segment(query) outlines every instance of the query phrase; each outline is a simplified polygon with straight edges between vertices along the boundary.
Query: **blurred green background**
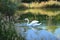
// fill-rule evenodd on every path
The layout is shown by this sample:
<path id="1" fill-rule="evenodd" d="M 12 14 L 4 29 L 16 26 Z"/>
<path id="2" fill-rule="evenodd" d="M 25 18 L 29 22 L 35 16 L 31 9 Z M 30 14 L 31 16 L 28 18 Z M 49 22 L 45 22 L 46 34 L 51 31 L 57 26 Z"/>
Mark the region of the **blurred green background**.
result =
<path id="1" fill-rule="evenodd" d="M 42 23 L 41 27 L 45 27 L 48 31 L 54 32 L 56 30 L 54 29 L 60 28 L 60 1 L 58 0 L 0 0 L 0 40 L 26 40 L 21 36 L 22 35 L 18 36 L 14 27 L 14 24 L 19 22 L 22 23 L 24 22 L 24 18 L 29 18 L 30 21 L 35 20 L 37 20 Z"/>

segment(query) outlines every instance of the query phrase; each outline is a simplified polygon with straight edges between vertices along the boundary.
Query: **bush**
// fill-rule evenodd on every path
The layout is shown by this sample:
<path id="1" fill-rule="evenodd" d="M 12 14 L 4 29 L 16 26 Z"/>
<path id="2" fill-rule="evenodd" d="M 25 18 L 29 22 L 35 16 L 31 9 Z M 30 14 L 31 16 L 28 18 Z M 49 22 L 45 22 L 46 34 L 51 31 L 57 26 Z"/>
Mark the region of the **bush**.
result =
<path id="1" fill-rule="evenodd" d="M 19 5 L 18 8 L 18 10 L 23 10 L 29 8 L 24 5 Z"/>
<path id="2" fill-rule="evenodd" d="M 17 34 L 14 27 L 14 23 L 11 23 L 14 21 L 10 21 L 10 22 L 6 20 L 3 19 L 5 19 L 1 14 L 0 17 L 0 40 L 24 40 L 24 38 L 20 35 L 19 37 Z"/>

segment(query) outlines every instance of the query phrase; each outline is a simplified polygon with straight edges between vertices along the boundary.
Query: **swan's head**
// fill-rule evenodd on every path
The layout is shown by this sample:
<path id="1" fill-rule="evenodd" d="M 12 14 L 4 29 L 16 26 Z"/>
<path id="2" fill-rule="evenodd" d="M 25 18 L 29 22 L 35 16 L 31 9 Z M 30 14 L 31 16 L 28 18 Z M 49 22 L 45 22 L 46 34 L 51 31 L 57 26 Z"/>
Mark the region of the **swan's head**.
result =
<path id="1" fill-rule="evenodd" d="M 26 20 L 30 20 L 27 18 L 23 19 Z"/>

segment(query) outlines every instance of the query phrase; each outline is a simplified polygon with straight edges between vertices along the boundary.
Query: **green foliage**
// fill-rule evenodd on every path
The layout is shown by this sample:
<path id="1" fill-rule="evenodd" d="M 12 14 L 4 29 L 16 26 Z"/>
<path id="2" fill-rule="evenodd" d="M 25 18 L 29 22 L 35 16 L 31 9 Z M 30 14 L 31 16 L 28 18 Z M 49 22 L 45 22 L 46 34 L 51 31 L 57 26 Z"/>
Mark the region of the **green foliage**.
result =
<path id="1" fill-rule="evenodd" d="M 9 0 L 0 0 L 0 6 L 1 4 L 0 8 L 0 12 L 8 16 L 10 16 L 14 14 L 16 9 L 16 4 L 13 3 Z"/>
<path id="2" fill-rule="evenodd" d="M 23 5 L 19 5 L 18 8 L 18 10 L 23 10 L 29 8 Z"/>
<path id="3" fill-rule="evenodd" d="M 34 15 L 29 12 L 28 13 L 20 15 L 19 21 L 21 19 L 27 18 L 31 18 L 34 17 Z M 33 19 L 34 19 L 35 18 L 33 18 Z"/>
<path id="4" fill-rule="evenodd" d="M 6 20 L 4 20 L 4 18 L 1 14 L 0 17 L 0 40 L 23 40 L 25 39 L 21 36 L 22 35 L 18 36 L 15 30 L 14 23 L 13 22 L 15 21 L 10 21 L 10 22 Z"/>
<path id="5" fill-rule="evenodd" d="M 52 4 L 54 5 L 47 5 L 43 7 L 47 8 L 60 8 L 60 5 Z"/>
<path id="6" fill-rule="evenodd" d="M 16 4 L 12 3 L 10 0 L 0 0 L 0 40 L 24 40 L 24 38 L 21 35 L 19 36 L 17 34 L 14 27 L 14 21 L 12 21 L 12 19 L 11 20 L 9 19 L 12 16 L 13 16 L 17 8 Z M 8 17 L 7 16 L 8 16 Z M 7 18 L 7 19 L 6 19 Z"/>
<path id="7" fill-rule="evenodd" d="M 53 19 L 53 22 L 57 24 L 60 24 L 60 14 L 56 15 Z"/>
<path id="8" fill-rule="evenodd" d="M 22 0 L 22 2 L 30 3 L 33 2 L 37 2 L 46 1 L 48 0 Z"/>
<path id="9" fill-rule="evenodd" d="M 49 16 L 45 15 L 42 15 L 38 14 L 37 17 L 39 21 L 47 22 L 46 21 L 48 20 L 45 18 Z"/>
<path id="10" fill-rule="evenodd" d="M 52 34 L 55 30 L 56 29 L 59 27 L 55 26 L 48 26 L 47 29 L 52 31 Z"/>

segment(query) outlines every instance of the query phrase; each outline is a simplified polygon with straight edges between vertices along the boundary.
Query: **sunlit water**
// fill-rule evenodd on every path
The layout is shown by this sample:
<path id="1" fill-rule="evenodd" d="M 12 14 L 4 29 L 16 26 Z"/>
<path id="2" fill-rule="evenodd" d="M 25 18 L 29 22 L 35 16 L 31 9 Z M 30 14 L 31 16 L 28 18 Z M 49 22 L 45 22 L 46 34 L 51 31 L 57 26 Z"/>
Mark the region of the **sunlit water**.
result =
<path id="1" fill-rule="evenodd" d="M 59 39 L 60 40 L 60 25 L 55 25 L 56 26 L 56 28 L 53 26 L 52 27 L 49 26 L 49 27 L 46 24 L 43 24 L 38 27 L 38 31 L 35 30 L 34 32 L 32 29 L 29 29 L 28 27 L 25 26 L 25 27 L 20 28 L 19 26 L 18 28 L 16 27 L 17 28 L 17 31 L 18 33 L 21 33 L 22 36 L 24 36 L 26 38 L 26 40 L 58 40 Z M 37 14 L 41 14 L 41 15 L 55 16 L 57 15 L 60 14 L 60 10 L 27 9 L 28 10 L 18 11 L 19 13 L 21 13 L 21 14 L 26 14 L 26 13 L 31 12 L 32 14 L 37 15 Z M 21 29 L 23 29 L 22 31 Z M 37 32 L 37 34 L 35 34 Z M 57 37 L 58 39 L 56 39 Z M 33 35 L 31 36 L 31 35 Z M 25 27 L 26 27 L 26 28 Z M 26 29 L 26 30 L 25 29 Z M 54 29 L 54 30 L 53 30 Z M 21 30 L 21 31 L 20 30 Z M 25 31 L 24 30 L 25 30 Z M 20 31 L 20 32 L 19 31 Z M 36 32 L 35 32 L 36 31 Z"/>

